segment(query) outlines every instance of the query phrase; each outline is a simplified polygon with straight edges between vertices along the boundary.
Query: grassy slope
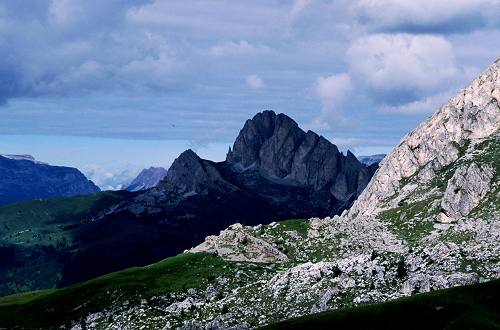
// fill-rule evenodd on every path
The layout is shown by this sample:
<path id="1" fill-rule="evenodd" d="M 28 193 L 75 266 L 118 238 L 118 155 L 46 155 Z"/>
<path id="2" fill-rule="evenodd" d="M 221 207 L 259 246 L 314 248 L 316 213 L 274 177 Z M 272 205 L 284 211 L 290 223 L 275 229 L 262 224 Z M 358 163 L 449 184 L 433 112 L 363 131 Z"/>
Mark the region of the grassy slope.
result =
<path id="1" fill-rule="evenodd" d="M 12 243 L 13 244 L 22 244 L 26 246 L 41 245 L 53 245 L 58 243 L 62 238 L 71 239 L 70 231 L 74 225 L 78 225 L 80 221 L 85 215 L 121 200 L 128 194 L 121 192 L 115 192 L 109 191 L 82 196 L 41 200 L 36 200 L 18 203 L 6 206 L 0 207 L 0 239 L 2 244 Z"/>
<path id="2" fill-rule="evenodd" d="M 114 301 L 124 301 L 130 299 L 132 303 L 139 295 L 141 299 L 171 292 L 178 292 L 205 285 L 216 277 L 230 271 L 231 264 L 212 254 L 198 253 L 200 254 L 182 254 L 175 257 L 171 257 L 150 266 L 132 268 L 103 276 L 65 288 L 38 291 L 13 295 L 0 298 L 0 328 L 48 328 L 57 326 L 86 315 L 91 312 L 97 312 L 108 306 Z"/>
<path id="3" fill-rule="evenodd" d="M 417 295 L 384 303 L 326 312 L 289 320 L 262 328 L 267 330 L 276 329 L 400 329 L 500 329 L 500 279 L 476 285 L 459 287 Z"/>
<path id="4" fill-rule="evenodd" d="M 81 235 L 82 226 L 81 221 L 94 212 L 127 198 L 133 195 L 125 192 L 102 192 L 94 194 L 74 197 L 27 201 L 0 207 L 0 271 L 0 295 L 16 292 L 57 286 L 63 275 L 64 260 L 68 260 L 68 255 L 79 251 L 80 245 L 75 243 L 76 238 Z"/>

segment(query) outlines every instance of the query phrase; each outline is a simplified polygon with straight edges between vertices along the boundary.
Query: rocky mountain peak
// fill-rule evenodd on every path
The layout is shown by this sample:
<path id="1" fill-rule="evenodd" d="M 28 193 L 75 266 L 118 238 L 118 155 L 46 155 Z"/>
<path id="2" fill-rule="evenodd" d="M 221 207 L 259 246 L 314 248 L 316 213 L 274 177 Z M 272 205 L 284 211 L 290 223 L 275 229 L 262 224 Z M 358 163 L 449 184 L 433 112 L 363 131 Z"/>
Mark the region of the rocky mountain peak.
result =
<path id="1" fill-rule="evenodd" d="M 286 137 L 290 132 L 300 132 L 297 123 L 287 116 L 283 114 L 277 114 L 271 110 L 267 110 L 257 114 L 251 119 L 247 120 L 244 125 L 235 141 L 232 151 L 230 150 L 227 156 L 227 161 L 244 169 L 256 165 L 260 165 L 260 151 L 265 143 L 274 136 Z"/>
<path id="2" fill-rule="evenodd" d="M 330 189 L 334 197 L 341 200 L 347 200 L 363 189 L 369 180 L 370 174 L 367 168 L 357 160 L 355 156 L 349 151 L 346 156 L 339 152 L 338 148 L 323 137 L 311 131 L 306 132 L 299 128 L 298 124 L 289 117 L 283 114 L 276 114 L 272 111 L 265 111 L 255 115 L 252 119 L 247 121 L 237 138 L 232 149 L 227 156 L 227 162 L 233 165 L 236 170 L 243 171 L 250 169 L 256 169 L 266 176 L 272 179 L 283 180 L 300 185 L 311 187 L 316 190 Z"/>
<path id="3" fill-rule="evenodd" d="M 375 154 L 373 155 L 368 155 L 358 156 L 357 159 L 362 163 L 368 166 L 380 163 L 386 155 L 384 154 Z"/>
<path id="4" fill-rule="evenodd" d="M 208 193 L 210 189 L 216 188 L 227 184 L 211 161 L 201 159 L 193 150 L 189 149 L 179 155 L 179 157 L 174 160 L 165 177 L 157 186 L 160 190 L 168 186 L 168 189 L 174 188 L 177 193 L 182 193 L 185 197 L 201 193 Z"/>
<path id="5" fill-rule="evenodd" d="M 500 64 L 498 61 L 493 64 L 478 77 L 466 88 L 461 91 L 420 126 L 403 138 L 399 145 L 380 163 L 380 167 L 368 186 L 348 213 L 354 215 L 362 214 L 367 215 L 377 214 L 380 210 L 381 202 L 404 191 L 406 196 L 416 189 L 417 185 L 410 186 L 406 184 L 409 179 L 415 177 L 420 185 L 425 184 L 434 178 L 439 170 L 460 158 L 466 151 L 485 139 L 492 136 L 499 131 L 500 119 L 499 101 L 500 97 Z"/>

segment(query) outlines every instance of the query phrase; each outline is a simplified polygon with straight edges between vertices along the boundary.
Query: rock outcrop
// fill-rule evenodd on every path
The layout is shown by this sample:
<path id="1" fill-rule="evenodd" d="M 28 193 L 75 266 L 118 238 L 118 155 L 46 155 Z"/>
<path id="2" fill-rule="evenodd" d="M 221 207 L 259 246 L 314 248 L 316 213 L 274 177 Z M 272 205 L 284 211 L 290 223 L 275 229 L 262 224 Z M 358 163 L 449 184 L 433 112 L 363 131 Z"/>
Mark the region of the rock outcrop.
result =
<path id="1" fill-rule="evenodd" d="M 93 182 L 89 180 L 77 169 L 68 167 L 54 166 L 37 162 L 31 156 L 9 156 L 9 158 L 0 156 L 0 205 L 8 204 L 26 200 L 83 195 L 101 191 Z"/>
<path id="2" fill-rule="evenodd" d="M 463 165 L 457 168 L 447 185 L 441 204 L 442 211 L 441 218 L 442 222 L 450 222 L 455 219 L 468 215 L 471 210 L 476 207 L 491 189 L 490 182 L 493 177 L 493 169 L 489 164 L 485 164 L 482 169 L 474 162 L 469 165 Z"/>

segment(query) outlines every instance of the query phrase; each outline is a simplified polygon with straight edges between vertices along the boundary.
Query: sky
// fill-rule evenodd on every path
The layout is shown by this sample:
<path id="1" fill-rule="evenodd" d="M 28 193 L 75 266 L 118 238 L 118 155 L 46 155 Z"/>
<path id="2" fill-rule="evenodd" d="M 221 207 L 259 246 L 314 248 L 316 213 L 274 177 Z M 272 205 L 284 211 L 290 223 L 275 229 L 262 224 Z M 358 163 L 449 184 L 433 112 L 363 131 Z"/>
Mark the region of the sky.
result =
<path id="1" fill-rule="evenodd" d="M 500 0 L 229 0 L 26 0 L 20 1 L 0 0 L 0 154 L 30 154 L 39 160 L 53 164 L 77 167 L 100 186 L 109 189 L 130 180 L 140 169 L 151 166 L 167 167 L 184 149 L 191 148 L 203 157 L 218 161 L 223 159 L 245 121 L 259 111 L 269 109 L 289 115 L 305 130 L 313 130 L 338 145 L 341 150 L 351 150 L 357 155 L 389 152 L 408 133 L 500 56 Z"/>

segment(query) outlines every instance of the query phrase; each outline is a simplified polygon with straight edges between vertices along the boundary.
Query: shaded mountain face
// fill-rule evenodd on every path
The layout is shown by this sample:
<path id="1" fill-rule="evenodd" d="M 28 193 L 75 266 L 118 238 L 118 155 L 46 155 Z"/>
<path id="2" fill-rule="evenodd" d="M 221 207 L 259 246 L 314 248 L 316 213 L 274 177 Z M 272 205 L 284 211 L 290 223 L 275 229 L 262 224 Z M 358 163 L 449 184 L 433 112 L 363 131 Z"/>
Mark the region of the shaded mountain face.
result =
<path id="1" fill-rule="evenodd" d="M 232 165 L 232 168 L 238 172 L 257 171 L 265 178 L 278 183 L 303 187 L 317 191 L 330 191 L 330 196 L 343 205 L 335 210 L 345 207 L 365 188 L 371 176 L 366 166 L 360 163 L 349 150 L 346 156 L 339 152 L 337 147 L 324 138 L 311 131 L 305 132 L 298 127 L 297 123 L 287 116 L 283 114 L 276 115 L 273 111 L 265 111 L 258 114 L 252 119 L 247 121 L 237 138 L 232 149 L 228 153 L 226 162 Z"/>
<path id="2" fill-rule="evenodd" d="M 370 180 L 372 173 L 368 167 L 360 163 L 350 151 L 344 156 L 332 143 L 310 131 L 306 133 L 298 127 L 297 123 L 284 114 L 276 114 L 272 111 L 263 111 L 247 121 L 227 155 L 226 161 L 217 163 L 202 159 L 191 150 L 187 150 L 175 160 L 163 181 L 156 187 L 137 198 L 135 208 L 153 212 L 157 209 L 167 210 L 178 207 L 178 203 L 189 204 L 191 200 L 207 199 L 207 206 L 222 210 L 234 209 L 223 201 L 230 196 L 245 202 L 246 207 L 227 213 L 213 214 L 217 218 L 224 218 L 227 223 L 245 220 L 249 223 L 265 223 L 286 218 L 336 215 L 348 208 Z M 251 209 L 262 215 L 257 218 L 247 217 L 247 209 Z M 220 219 L 209 225 L 219 228 Z"/>
<path id="3" fill-rule="evenodd" d="M 52 166 L 34 161 L 33 157 L 24 155 L 20 156 L 9 155 L 8 157 L 0 156 L 0 205 L 8 204 L 26 200 L 59 197 L 63 197 L 88 194 L 101 191 L 93 182 L 89 180 L 78 170 L 74 168 L 57 166 Z"/>
<path id="4" fill-rule="evenodd" d="M 151 168 L 144 169 L 140 172 L 136 178 L 127 186 L 126 186 L 125 190 L 133 192 L 136 191 L 140 191 L 149 189 L 157 185 L 167 174 L 167 170 L 162 167 L 149 167 Z"/>
<path id="5" fill-rule="evenodd" d="M 314 133 L 302 131 L 294 121 L 287 116 L 269 111 L 265 111 L 246 122 L 226 160 L 218 163 L 202 159 L 191 150 L 185 151 L 173 162 L 166 175 L 156 186 L 145 191 L 119 195 L 119 201 L 99 203 L 77 213 L 67 214 L 61 219 L 57 214 L 47 222 L 72 221 L 62 230 L 68 237 L 58 250 L 44 254 L 47 262 L 55 262 L 60 266 L 51 268 L 60 273 L 59 282 L 50 282 L 49 286 L 71 284 L 109 272 L 129 267 L 148 264 L 169 256 L 177 254 L 202 242 L 206 236 L 214 234 L 236 222 L 252 225 L 293 218 L 304 218 L 339 214 L 351 205 L 370 179 L 370 171 L 349 152 L 345 156 L 331 143 Z M 7 280 L 15 282 L 22 278 L 23 283 L 11 287 L 24 288 L 31 286 L 37 288 L 47 287 L 46 277 L 33 274 L 39 278 L 35 281 L 32 277 L 14 276 Z M 16 253 L 11 260 L 11 264 L 35 265 L 40 268 L 40 259 L 37 253 Z M 7 287 L 4 292 L 12 293 L 16 291 Z M 46 207 L 50 209 L 57 207 L 57 203 Z M 44 209 L 44 213 L 53 214 L 50 210 Z M 5 268 L 5 274 L 9 273 L 9 268 Z M 68 252 L 77 249 L 78 253 Z"/>

